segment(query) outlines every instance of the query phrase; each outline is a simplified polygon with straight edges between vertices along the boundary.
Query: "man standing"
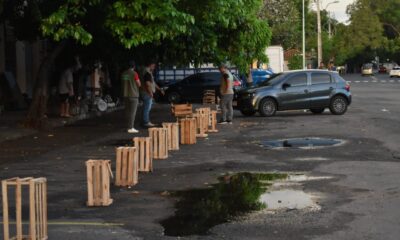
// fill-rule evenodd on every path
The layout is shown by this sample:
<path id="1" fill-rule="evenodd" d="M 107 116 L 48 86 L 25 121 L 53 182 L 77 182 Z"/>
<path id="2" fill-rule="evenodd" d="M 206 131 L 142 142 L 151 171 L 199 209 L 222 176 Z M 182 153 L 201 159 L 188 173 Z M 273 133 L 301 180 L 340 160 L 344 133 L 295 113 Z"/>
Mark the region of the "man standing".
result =
<path id="1" fill-rule="evenodd" d="M 135 62 L 130 60 L 129 64 L 129 68 L 123 72 L 121 77 L 122 81 L 123 91 L 123 95 L 125 99 L 125 106 L 126 116 L 128 123 L 128 133 L 139 133 L 134 127 L 135 118 L 138 105 L 139 101 L 139 90 L 141 83 L 138 75 L 135 69 Z"/>
<path id="2" fill-rule="evenodd" d="M 75 62 L 62 73 L 59 83 L 59 91 L 61 103 L 60 108 L 60 116 L 63 117 L 71 117 L 70 112 L 70 110 L 69 99 L 73 97 L 74 95 L 74 85 L 73 87 L 74 80 L 73 76 L 74 72 L 75 72 L 80 69 L 81 66 L 78 58 L 76 58 Z"/>
<path id="3" fill-rule="evenodd" d="M 233 114 L 233 105 L 232 105 L 234 93 L 233 88 L 233 76 L 229 71 L 226 65 L 222 65 L 218 68 L 222 75 L 220 89 L 221 99 L 221 103 L 220 101 L 222 115 L 221 117 L 220 124 L 232 124 Z"/>
<path id="4" fill-rule="evenodd" d="M 153 73 L 157 65 L 153 62 L 149 62 L 145 67 L 143 77 L 143 84 L 141 90 L 141 94 L 143 102 L 143 123 L 144 127 L 152 127 L 156 126 L 154 124 L 150 122 L 150 113 L 152 106 L 154 95 L 157 89 L 158 90 L 163 94 L 165 94 L 164 93 L 155 82 L 154 80 Z"/>

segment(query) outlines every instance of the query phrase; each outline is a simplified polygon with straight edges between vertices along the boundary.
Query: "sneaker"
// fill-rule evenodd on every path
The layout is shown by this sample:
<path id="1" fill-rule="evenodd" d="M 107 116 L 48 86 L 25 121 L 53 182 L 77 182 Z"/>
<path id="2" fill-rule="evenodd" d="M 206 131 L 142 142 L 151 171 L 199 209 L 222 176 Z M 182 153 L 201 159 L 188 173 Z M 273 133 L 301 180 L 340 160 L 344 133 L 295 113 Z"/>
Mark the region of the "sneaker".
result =
<path id="1" fill-rule="evenodd" d="M 221 121 L 217 123 L 222 125 L 223 124 L 227 124 L 229 122 L 225 121 Z"/>
<path id="2" fill-rule="evenodd" d="M 130 128 L 132 129 L 128 129 L 127 132 L 130 133 L 138 133 L 139 131 L 134 128 Z"/>
<path id="3" fill-rule="evenodd" d="M 144 123 L 144 127 L 147 127 L 148 128 L 156 126 L 156 125 L 150 122 L 145 124 Z"/>
<path id="4" fill-rule="evenodd" d="M 227 121 L 228 124 L 232 125 L 232 121 Z"/>

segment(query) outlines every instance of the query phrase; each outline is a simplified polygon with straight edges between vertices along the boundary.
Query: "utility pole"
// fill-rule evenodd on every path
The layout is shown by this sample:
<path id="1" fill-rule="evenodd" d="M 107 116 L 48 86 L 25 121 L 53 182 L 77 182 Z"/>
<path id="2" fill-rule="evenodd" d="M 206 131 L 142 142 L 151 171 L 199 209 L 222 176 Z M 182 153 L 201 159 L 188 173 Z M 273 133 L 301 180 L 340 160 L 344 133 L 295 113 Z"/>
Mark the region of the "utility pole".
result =
<path id="1" fill-rule="evenodd" d="M 330 40 L 332 37 L 331 21 L 331 16 L 329 11 L 327 12 L 328 14 L 328 36 Z"/>
<path id="2" fill-rule="evenodd" d="M 320 0 L 315 0 L 317 7 L 317 33 L 318 37 L 317 42 L 318 65 L 322 62 L 322 45 L 321 30 L 321 26 L 320 5 Z"/>

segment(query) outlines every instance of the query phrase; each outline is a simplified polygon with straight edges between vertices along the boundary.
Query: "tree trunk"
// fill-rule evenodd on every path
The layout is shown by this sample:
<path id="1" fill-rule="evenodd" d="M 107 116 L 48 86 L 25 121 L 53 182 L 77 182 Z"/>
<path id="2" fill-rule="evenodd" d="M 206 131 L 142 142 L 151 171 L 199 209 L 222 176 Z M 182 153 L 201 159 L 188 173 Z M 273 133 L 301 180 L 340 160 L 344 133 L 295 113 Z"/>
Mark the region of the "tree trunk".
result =
<path id="1" fill-rule="evenodd" d="M 37 128 L 41 128 L 46 127 L 47 119 L 46 113 L 47 111 L 48 85 L 51 78 L 51 73 L 50 71 L 54 63 L 57 56 L 59 55 L 66 45 L 66 42 L 61 42 L 54 48 L 52 52 L 45 57 L 41 64 L 37 75 L 37 79 L 36 83 L 32 102 L 30 107 L 24 124 L 26 127 Z"/>
<path id="2" fill-rule="evenodd" d="M 252 64 L 250 64 L 248 75 L 247 80 L 247 84 L 248 86 L 252 86 L 253 85 L 252 70 Z"/>

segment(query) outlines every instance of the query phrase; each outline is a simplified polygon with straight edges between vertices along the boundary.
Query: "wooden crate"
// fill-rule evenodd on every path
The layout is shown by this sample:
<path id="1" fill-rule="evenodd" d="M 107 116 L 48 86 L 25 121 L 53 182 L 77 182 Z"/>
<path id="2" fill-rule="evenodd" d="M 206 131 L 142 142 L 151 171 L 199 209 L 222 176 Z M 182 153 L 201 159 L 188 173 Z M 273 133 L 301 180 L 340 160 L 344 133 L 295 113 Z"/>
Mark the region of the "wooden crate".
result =
<path id="1" fill-rule="evenodd" d="M 107 206 L 111 205 L 113 201 L 110 197 L 110 177 L 113 177 L 111 169 L 111 160 L 86 160 L 87 176 L 87 183 L 88 197 L 87 206 Z"/>
<path id="2" fill-rule="evenodd" d="M 163 128 L 166 128 L 167 130 L 168 146 L 168 150 L 179 150 L 179 123 L 162 123 Z"/>
<path id="3" fill-rule="evenodd" d="M 197 140 L 196 139 L 196 119 L 194 118 L 184 118 L 179 120 L 180 126 L 180 143 L 183 144 L 195 144 Z"/>
<path id="4" fill-rule="evenodd" d="M 206 134 L 206 130 L 208 129 L 208 121 L 207 116 L 206 114 L 196 113 L 193 115 L 196 120 L 196 137 L 199 137 L 204 138 L 208 136 L 208 134 Z"/>
<path id="5" fill-rule="evenodd" d="M 196 109 L 196 113 L 205 114 L 205 122 L 204 126 L 205 130 L 203 131 L 207 132 L 208 132 L 208 131 L 211 127 L 211 109 L 208 107 L 204 107 Z"/>
<path id="6" fill-rule="evenodd" d="M 137 185 L 138 181 L 138 157 L 136 151 L 137 151 L 136 147 L 117 147 L 116 150 L 116 169 L 115 186 L 119 186 L 124 187 Z"/>
<path id="7" fill-rule="evenodd" d="M 32 240 L 44 240 L 48 239 L 47 212 L 47 182 L 46 178 L 35 178 L 29 177 L 27 178 L 13 178 L 2 181 L 3 218 L 4 240 L 16 239 L 19 240 L 27 239 Z M 15 201 L 16 217 L 15 221 L 16 225 L 16 236 L 11 238 L 10 237 L 10 231 L 9 227 L 10 223 L 9 214 L 8 186 L 15 186 Z M 28 187 L 29 195 L 29 235 L 23 235 L 22 218 L 22 191 L 24 186 Z"/>
<path id="8" fill-rule="evenodd" d="M 203 97 L 203 104 L 215 104 L 216 102 L 216 97 L 215 90 L 206 90 L 205 92 L 204 90 Z"/>
<path id="9" fill-rule="evenodd" d="M 136 146 L 137 152 L 136 150 L 138 162 L 138 171 L 141 172 L 149 172 L 153 171 L 153 158 L 152 153 L 151 138 L 149 137 L 136 137 L 133 139 L 134 145 L 135 148 Z"/>
<path id="10" fill-rule="evenodd" d="M 208 131 L 209 132 L 214 133 L 218 132 L 217 127 L 216 129 L 217 123 L 217 111 L 211 111 L 210 117 L 211 127 Z"/>
<path id="11" fill-rule="evenodd" d="M 165 128 L 149 128 L 149 135 L 151 139 L 152 151 L 153 160 L 154 159 L 167 159 L 168 157 L 168 140 L 167 129 Z"/>
<path id="12" fill-rule="evenodd" d="M 174 117 L 175 116 L 177 118 L 187 117 L 191 117 L 193 113 L 193 109 L 192 104 L 172 104 L 171 107 L 171 111 Z"/>

